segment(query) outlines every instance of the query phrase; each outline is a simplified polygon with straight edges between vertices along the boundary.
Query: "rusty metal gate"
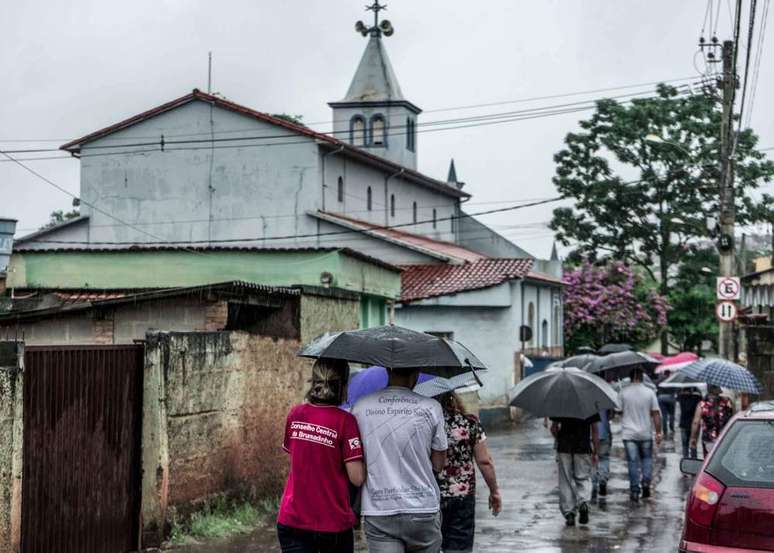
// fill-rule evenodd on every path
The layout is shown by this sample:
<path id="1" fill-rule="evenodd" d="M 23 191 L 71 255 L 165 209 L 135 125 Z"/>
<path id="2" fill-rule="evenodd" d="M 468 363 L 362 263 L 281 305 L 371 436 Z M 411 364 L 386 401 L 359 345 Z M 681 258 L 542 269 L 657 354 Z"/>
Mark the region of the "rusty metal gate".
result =
<path id="1" fill-rule="evenodd" d="M 28 347 L 25 352 L 22 511 L 21 553 L 122 553 L 137 549 L 140 505 L 140 447 L 142 402 L 143 348 L 140 344 L 120 346 Z"/>

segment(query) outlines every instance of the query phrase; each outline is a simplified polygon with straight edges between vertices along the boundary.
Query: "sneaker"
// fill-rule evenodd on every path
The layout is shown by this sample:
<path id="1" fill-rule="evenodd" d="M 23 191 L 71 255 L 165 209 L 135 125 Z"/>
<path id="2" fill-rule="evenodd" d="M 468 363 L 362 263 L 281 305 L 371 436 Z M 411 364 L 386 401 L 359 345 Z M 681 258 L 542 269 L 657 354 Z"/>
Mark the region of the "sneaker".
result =
<path id="1" fill-rule="evenodd" d="M 573 513 L 567 513 L 569 514 L 565 515 L 566 526 L 570 527 L 575 526 L 575 514 Z"/>
<path id="2" fill-rule="evenodd" d="M 579 509 L 579 524 L 587 524 L 589 521 L 589 509 L 587 504 L 583 503 Z"/>
<path id="3" fill-rule="evenodd" d="M 645 499 L 649 498 L 651 496 L 651 492 L 650 487 L 648 484 L 643 484 L 642 489 L 642 498 Z"/>
<path id="4" fill-rule="evenodd" d="M 630 499 L 631 501 L 636 503 L 639 502 L 639 493 L 637 492 L 631 492 L 630 495 Z"/>
<path id="5" fill-rule="evenodd" d="M 603 481 L 599 483 L 599 490 L 598 492 L 599 496 L 603 497 L 607 495 L 607 482 Z"/>
<path id="6" fill-rule="evenodd" d="M 597 487 L 593 487 L 592 489 L 591 496 L 591 501 L 594 502 L 596 501 L 598 496 L 598 492 Z"/>

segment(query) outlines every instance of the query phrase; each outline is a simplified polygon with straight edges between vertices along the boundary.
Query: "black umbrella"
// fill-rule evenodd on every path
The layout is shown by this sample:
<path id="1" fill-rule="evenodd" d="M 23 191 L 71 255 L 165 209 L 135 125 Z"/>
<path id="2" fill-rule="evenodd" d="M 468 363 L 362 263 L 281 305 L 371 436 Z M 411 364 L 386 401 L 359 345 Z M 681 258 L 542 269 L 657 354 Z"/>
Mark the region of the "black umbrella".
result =
<path id="1" fill-rule="evenodd" d="M 576 349 L 576 352 L 578 355 L 583 354 L 595 354 L 596 350 L 592 347 L 588 346 L 581 346 Z"/>
<path id="2" fill-rule="evenodd" d="M 552 363 L 551 366 L 564 368 L 569 367 L 573 367 L 581 369 L 584 369 L 600 358 L 600 357 L 594 354 L 583 354 L 581 355 L 577 355 Z"/>
<path id="3" fill-rule="evenodd" d="M 302 348 L 297 355 L 303 357 L 339 359 L 369 365 L 375 365 L 395 369 L 420 369 L 425 373 L 448 378 L 473 370 L 486 370 L 486 366 L 469 350 L 458 342 L 392 325 L 367 329 L 324 334 Z"/>
<path id="4" fill-rule="evenodd" d="M 599 349 L 597 353 L 601 355 L 605 355 L 630 351 L 633 351 L 634 349 L 630 344 L 624 343 L 609 343 L 604 345 Z"/>
<path id="5" fill-rule="evenodd" d="M 590 364 L 586 366 L 586 370 L 596 374 L 606 372 L 614 376 L 623 377 L 627 376 L 632 369 L 639 368 L 646 370 L 653 369 L 661 363 L 658 360 L 644 353 L 632 351 L 625 351 L 617 353 L 613 353 L 605 356 L 599 357 Z"/>

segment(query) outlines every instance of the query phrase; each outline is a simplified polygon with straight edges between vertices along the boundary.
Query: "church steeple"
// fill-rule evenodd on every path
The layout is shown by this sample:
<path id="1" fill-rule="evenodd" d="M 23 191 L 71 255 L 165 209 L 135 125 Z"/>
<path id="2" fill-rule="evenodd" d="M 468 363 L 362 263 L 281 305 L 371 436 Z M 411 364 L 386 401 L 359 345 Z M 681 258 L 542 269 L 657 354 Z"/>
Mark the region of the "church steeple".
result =
<path id="1" fill-rule="evenodd" d="M 376 154 L 409 168 L 416 169 L 416 119 L 421 110 L 405 98 L 389 59 L 382 38 L 390 36 L 395 32 L 389 20 L 379 20 L 379 14 L 388 7 L 377 0 L 365 8 L 375 13 L 372 27 L 359 20 L 354 28 L 369 40 L 345 97 L 341 100 L 329 104 L 333 110 L 334 128 L 337 138 L 369 150 Z"/>
<path id="2" fill-rule="evenodd" d="M 452 157 L 450 164 L 447 179 L 447 183 L 459 189 L 463 188 L 465 183 L 458 180 L 454 159 Z"/>

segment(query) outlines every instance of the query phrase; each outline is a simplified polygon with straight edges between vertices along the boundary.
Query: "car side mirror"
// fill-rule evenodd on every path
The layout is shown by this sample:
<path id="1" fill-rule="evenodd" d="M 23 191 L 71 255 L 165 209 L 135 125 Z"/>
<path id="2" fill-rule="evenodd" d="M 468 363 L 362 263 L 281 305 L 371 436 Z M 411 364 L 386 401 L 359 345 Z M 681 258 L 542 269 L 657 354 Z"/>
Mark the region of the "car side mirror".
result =
<path id="1" fill-rule="evenodd" d="M 683 474 L 693 476 L 697 475 L 701 469 L 703 461 L 699 459 L 683 458 L 680 463 L 680 469 Z"/>

